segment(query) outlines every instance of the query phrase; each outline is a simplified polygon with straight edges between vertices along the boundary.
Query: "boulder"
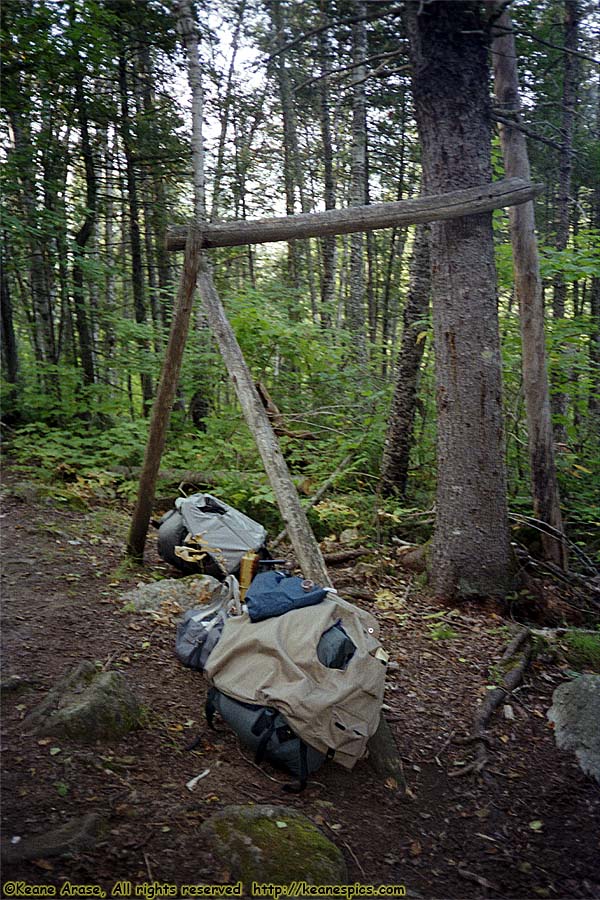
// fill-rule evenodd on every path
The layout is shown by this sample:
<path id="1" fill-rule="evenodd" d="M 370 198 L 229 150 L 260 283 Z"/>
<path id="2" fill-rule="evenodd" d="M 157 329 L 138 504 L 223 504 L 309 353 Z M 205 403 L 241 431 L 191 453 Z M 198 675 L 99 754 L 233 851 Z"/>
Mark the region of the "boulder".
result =
<path id="1" fill-rule="evenodd" d="M 209 602 L 213 599 L 215 592 L 220 589 L 221 583 L 216 579 L 207 575 L 193 575 L 187 577 L 161 580 L 157 582 L 146 584 L 140 584 L 134 589 L 122 595 L 121 599 L 125 605 L 130 605 L 138 612 L 150 612 L 159 611 L 165 602 L 169 605 L 176 604 L 184 611 Z"/>
<path id="2" fill-rule="evenodd" d="M 89 813 L 83 816 L 73 819 L 54 829 L 45 833 L 24 838 L 13 844 L 3 844 L 1 851 L 2 861 L 8 864 L 31 859 L 42 859 L 64 855 L 82 849 L 89 849 L 95 845 L 104 824 L 100 816 L 94 813 Z"/>
<path id="3" fill-rule="evenodd" d="M 42 701 L 26 718 L 23 723 L 24 730 L 39 734 L 73 739 L 88 743 L 100 740 L 109 741 L 123 736 L 139 724 L 141 713 L 140 705 L 121 673 L 100 671 L 92 662 L 84 661 L 58 682 Z"/>
<path id="4" fill-rule="evenodd" d="M 219 861 L 230 871 L 232 880 L 241 880 L 248 888 L 254 880 L 262 883 L 289 884 L 295 881 L 304 881 L 310 884 L 345 884 L 347 880 L 347 869 L 342 853 L 308 818 L 291 808 L 269 805 L 236 805 L 226 807 L 205 821 L 201 830 Z"/>
<path id="5" fill-rule="evenodd" d="M 552 707 L 548 711 L 548 718 L 555 724 L 555 739 L 559 748 L 574 751 L 581 769 L 600 783 L 600 675 L 581 675 L 574 680 L 562 684 L 554 691 Z"/>

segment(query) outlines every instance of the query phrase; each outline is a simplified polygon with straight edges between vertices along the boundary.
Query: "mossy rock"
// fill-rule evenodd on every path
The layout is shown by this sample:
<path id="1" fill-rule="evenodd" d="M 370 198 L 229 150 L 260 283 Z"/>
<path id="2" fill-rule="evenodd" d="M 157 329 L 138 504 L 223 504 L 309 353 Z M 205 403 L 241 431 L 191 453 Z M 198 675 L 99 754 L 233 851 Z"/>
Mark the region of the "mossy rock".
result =
<path id="1" fill-rule="evenodd" d="M 54 687 L 24 721 L 23 726 L 25 730 L 40 734 L 72 739 L 87 743 L 98 741 L 111 741 L 125 735 L 139 724 L 141 715 L 140 705 L 120 672 L 100 672 L 92 662 L 86 661 L 80 664 Z"/>
<path id="2" fill-rule="evenodd" d="M 184 610 L 188 610 L 209 602 L 215 598 L 216 594 L 221 588 L 221 583 L 216 579 L 208 575 L 191 575 L 186 577 L 173 579 L 165 579 L 149 584 L 140 584 L 134 589 L 123 594 L 121 598 L 126 607 L 139 612 L 146 612 L 159 611 L 163 602 L 176 603 Z"/>
<path id="3" fill-rule="evenodd" d="M 347 882 L 347 869 L 342 853 L 310 820 L 293 809 L 281 806 L 261 805 L 240 805 L 227 807 L 209 818 L 203 825 L 201 831 L 208 840 L 219 861 L 230 870 L 232 879 L 242 881 L 248 891 L 253 881 L 278 884 L 288 884 L 298 880 L 313 884 L 343 884 Z"/>

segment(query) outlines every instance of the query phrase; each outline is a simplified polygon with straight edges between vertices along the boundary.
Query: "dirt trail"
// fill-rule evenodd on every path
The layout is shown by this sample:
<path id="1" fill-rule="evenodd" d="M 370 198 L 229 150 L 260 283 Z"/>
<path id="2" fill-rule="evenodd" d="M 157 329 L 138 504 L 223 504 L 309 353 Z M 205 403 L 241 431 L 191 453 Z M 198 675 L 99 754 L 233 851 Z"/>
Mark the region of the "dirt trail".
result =
<path id="1" fill-rule="evenodd" d="M 44 501 L 9 477 L 3 493 L 2 526 L 3 579 L 2 606 L 3 677 L 19 674 L 35 682 L 26 692 L 3 694 L 2 841 L 42 833 L 90 810 L 103 816 L 109 824 L 96 848 L 64 858 L 31 861 L 3 867 L 2 879 L 21 879 L 35 885 L 100 884 L 108 891 L 117 880 L 202 883 L 225 882 L 230 874 L 219 868 L 199 840 L 198 826 L 215 810 L 229 803 L 262 802 L 291 804 L 316 821 L 345 854 L 351 879 L 365 884 L 405 884 L 410 897 L 600 898 L 600 789 L 580 772 L 570 756 L 557 750 L 545 715 L 553 690 L 567 675 L 554 664 L 535 662 L 513 707 L 514 721 L 497 715 L 491 734 L 492 745 L 489 781 L 449 777 L 469 755 L 469 748 L 453 745 L 451 735 L 468 734 L 475 704 L 493 680 L 493 667 L 507 642 L 506 622 L 465 609 L 451 619 L 452 634 L 444 636 L 436 603 L 413 593 L 402 606 L 394 599 L 406 595 L 407 574 L 394 570 L 383 554 L 371 565 L 336 570 L 335 583 L 383 593 L 379 608 L 364 603 L 381 618 L 384 642 L 393 660 L 385 702 L 404 762 L 411 797 L 400 803 L 363 762 L 351 774 L 331 763 L 322 769 L 304 794 L 298 797 L 280 791 L 286 776 L 270 770 L 265 775 L 246 759 L 230 731 L 208 732 L 203 721 L 203 677 L 182 668 L 173 655 L 173 628 L 123 610 L 119 595 L 142 579 L 167 574 L 151 541 L 146 570 L 123 572 L 122 555 L 127 523 L 126 511 L 105 507 L 78 512 Z M 83 659 L 97 660 L 122 671 L 148 711 L 148 726 L 109 748 L 64 746 L 52 755 L 52 745 L 22 733 L 21 721 L 62 673 Z M 185 783 L 207 767 L 211 771 L 191 794 Z M 183 748 L 200 730 L 204 734 L 198 751 L 189 754 Z"/>

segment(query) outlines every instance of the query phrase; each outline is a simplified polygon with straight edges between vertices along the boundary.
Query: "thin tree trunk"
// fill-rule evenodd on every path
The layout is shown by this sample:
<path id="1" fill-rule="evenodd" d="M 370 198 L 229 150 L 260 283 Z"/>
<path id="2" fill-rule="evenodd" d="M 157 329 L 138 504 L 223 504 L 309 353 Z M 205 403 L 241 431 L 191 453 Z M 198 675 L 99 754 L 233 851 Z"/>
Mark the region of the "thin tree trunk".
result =
<path id="1" fill-rule="evenodd" d="M 590 384 L 588 400 L 588 411 L 590 419 L 591 431 L 600 444 L 600 303 L 600 276 L 595 274 L 592 278 L 590 294 L 590 309 L 592 329 L 590 337 L 589 357 L 590 367 Z M 591 223 L 600 235 L 600 180 L 597 177 L 592 199 L 591 214 Z M 598 92 L 596 114 L 596 130 L 600 135 L 600 92 Z"/>
<path id="2" fill-rule="evenodd" d="M 554 439 L 552 426 L 544 331 L 544 311 L 533 201 L 509 209 L 516 293 L 519 305 L 522 346 L 522 368 L 527 420 L 532 495 L 534 516 L 562 532 L 562 520 L 554 454 Z M 510 14 L 505 8 L 497 21 L 493 45 L 494 85 L 496 102 L 507 118 L 513 118 L 518 126 L 520 119 L 520 102 L 516 50 Z M 506 176 L 530 179 L 530 168 L 525 135 L 517 128 L 502 123 L 499 127 Z M 542 534 L 545 557 L 562 566 L 567 562 L 564 545 L 551 536 Z"/>
<path id="3" fill-rule="evenodd" d="M 282 112 L 283 130 L 284 172 L 284 179 L 286 202 L 286 214 L 290 216 L 294 215 L 295 207 L 295 179 L 294 150 L 297 139 L 295 132 L 293 97 L 288 73 L 285 61 L 285 54 L 281 53 L 277 56 L 276 61 L 277 82 Z M 288 275 L 290 284 L 295 288 L 301 287 L 299 248 L 296 240 L 289 240 L 288 245 Z M 266 3 L 271 17 L 276 43 L 281 41 L 284 34 L 280 2 L 276 0 Z M 296 317 L 296 313 L 292 311 L 292 317 Z"/>
<path id="4" fill-rule="evenodd" d="M 437 448 L 438 472 L 436 522 L 429 567 L 432 588 L 443 597 L 488 595 L 503 596 L 512 585 L 512 564 L 508 525 L 502 413 L 502 387 L 493 236 L 490 212 L 431 225 L 431 258 L 438 428 Z M 435 193 L 490 181 L 491 177 L 487 45 L 479 2 L 421 4 L 410 0 L 404 9 L 413 62 L 413 94 L 421 143 L 425 193 Z"/>
<path id="5" fill-rule="evenodd" d="M 421 361 L 425 344 L 422 322 L 428 310 L 431 286 L 429 234 L 429 226 L 419 225 L 416 231 L 410 275 L 409 291 L 404 313 L 404 324 L 396 374 L 396 382 L 383 454 L 381 474 L 381 490 L 384 495 L 397 494 L 404 495 L 406 490 Z"/>
<path id="6" fill-rule="evenodd" d="M 131 255 L 131 269 L 135 319 L 138 324 L 146 324 L 146 308 L 142 253 L 140 231 L 140 216 L 137 178 L 133 156 L 126 59 L 123 50 L 119 57 L 118 66 L 121 107 L 121 133 L 123 149 L 125 156 L 125 166 L 129 211 L 129 231 Z M 144 415 L 148 415 L 152 398 L 152 384 L 150 375 L 146 372 L 141 372 L 141 381 Z M 144 340 L 139 343 L 143 351 L 148 351 L 148 342 Z"/>
<path id="7" fill-rule="evenodd" d="M 363 206 L 366 202 L 366 159 L 367 147 L 366 124 L 366 102 L 365 81 L 366 69 L 362 62 L 367 56 L 366 26 L 364 20 L 366 13 L 366 4 L 361 0 L 351 0 L 351 12 L 356 17 L 362 17 L 362 21 L 355 22 L 352 28 L 352 61 L 355 66 L 352 79 L 352 166 L 350 196 L 350 206 Z M 350 265 L 349 294 L 347 304 L 347 327 L 352 333 L 352 356 L 357 363 L 365 365 L 367 356 L 366 345 L 364 297 L 365 293 L 364 238 L 363 233 L 355 233 L 350 240 Z"/>
<path id="8" fill-rule="evenodd" d="M 238 49 L 240 33 L 246 6 L 245 0 L 241 0 L 237 9 L 237 16 L 231 43 L 231 54 L 227 77 L 226 87 L 224 100 L 218 104 L 221 116 L 221 123 L 217 153 L 210 220 L 212 222 L 216 221 L 219 215 L 221 184 L 224 170 L 225 150 L 228 127 L 233 94 L 233 79 L 235 71 L 235 63 Z"/>
<path id="9" fill-rule="evenodd" d="M 229 222 L 215 225 L 207 225 L 202 227 L 204 248 L 227 247 L 249 244 L 286 241 L 296 237 L 319 237 L 331 234 L 352 234 L 362 231 L 406 225 L 451 220 L 529 201 L 543 190 L 542 185 L 533 185 L 518 178 L 513 178 L 482 185 L 409 200 L 382 203 L 289 216 Z M 171 225 L 168 232 L 167 247 L 171 251 L 184 249 L 188 226 Z"/>
<path id="10" fill-rule="evenodd" d="M 93 335 L 90 323 L 90 316 L 85 300 L 83 271 L 82 264 L 85 258 L 87 244 L 93 236 L 96 222 L 97 200 L 97 183 L 94 159 L 90 139 L 87 106 L 84 90 L 85 69 L 80 60 L 78 43 L 74 40 L 74 51 L 76 59 L 75 74 L 75 100 L 77 108 L 77 116 L 81 138 L 81 150 L 84 164 L 86 189 L 86 211 L 84 220 L 75 235 L 75 250 L 73 264 L 73 295 L 76 325 L 79 342 L 84 385 L 92 385 L 95 381 Z M 69 15 L 71 30 L 76 28 L 76 5 L 72 3 L 69 9 Z"/>
<path id="11" fill-rule="evenodd" d="M 577 56 L 572 51 L 577 51 L 579 36 L 579 0 L 564 0 L 565 17 L 564 24 L 565 28 L 564 43 L 565 48 L 562 102 L 561 148 L 559 162 L 558 222 L 556 232 L 556 250 L 561 251 L 566 249 L 569 236 L 570 212 L 570 200 L 574 127 L 575 123 L 575 108 L 579 68 Z M 562 389 L 553 392 L 552 403 L 553 414 L 559 419 L 555 422 L 554 432 L 557 442 L 567 443 L 566 421 L 568 414 L 569 399 L 567 391 Z M 554 278 L 553 293 L 553 315 L 556 322 L 564 319 L 567 289 L 562 272 L 557 272 Z M 565 381 L 565 367 L 561 362 L 560 371 L 554 379 L 558 383 Z"/>
<path id="12" fill-rule="evenodd" d="M 334 209 L 336 204 L 336 188 L 333 164 L 334 160 L 331 121 L 329 87 L 328 78 L 322 78 L 319 89 L 320 113 L 320 125 L 323 150 L 323 165 L 325 209 Z M 336 237 L 332 235 L 321 239 L 322 270 L 321 293 L 321 324 L 324 329 L 330 329 L 332 322 L 335 285 L 336 263 Z M 330 46 L 327 31 L 321 31 L 318 40 L 318 51 L 321 74 L 325 73 L 330 67 Z M 321 0 L 321 18 L 325 21 L 325 0 Z"/>

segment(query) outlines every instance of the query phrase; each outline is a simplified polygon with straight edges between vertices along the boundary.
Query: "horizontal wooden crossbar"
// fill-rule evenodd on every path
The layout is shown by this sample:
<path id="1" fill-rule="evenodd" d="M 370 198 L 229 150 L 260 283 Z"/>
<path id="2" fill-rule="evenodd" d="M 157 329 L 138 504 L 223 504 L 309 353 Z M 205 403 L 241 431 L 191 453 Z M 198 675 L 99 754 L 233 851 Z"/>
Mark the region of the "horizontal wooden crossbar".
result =
<path id="1" fill-rule="evenodd" d="M 357 232 L 450 219 L 524 203 L 531 200 L 543 191 L 543 185 L 530 183 L 520 178 L 510 178 L 488 184 L 442 194 L 405 200 L 288 216 L 231 222 L 202 226 L 202 247 L 211 248 L 266 243 Z M 167 248 L 174 251 L 184 249 L 189 226 L 169 226 L 167 238 Z"/>

